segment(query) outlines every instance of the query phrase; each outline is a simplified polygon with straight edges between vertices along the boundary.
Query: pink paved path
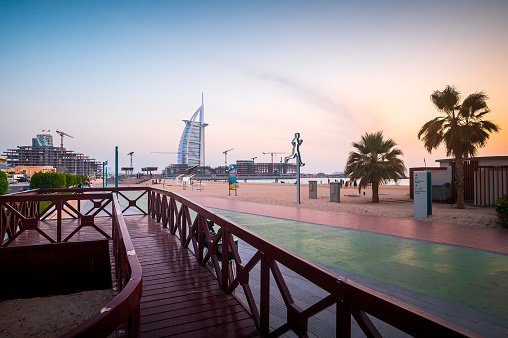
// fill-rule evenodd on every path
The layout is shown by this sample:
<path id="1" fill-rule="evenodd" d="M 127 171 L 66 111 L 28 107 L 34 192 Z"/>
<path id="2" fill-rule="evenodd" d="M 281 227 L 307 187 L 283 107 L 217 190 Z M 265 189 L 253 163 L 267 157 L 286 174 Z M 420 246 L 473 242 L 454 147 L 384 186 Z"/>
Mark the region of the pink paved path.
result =
<path id="1" fill-rule="evenodd" d="M 199 204 L 209 207 L 293 220 L 366 231 L 414 239 L 461 246 L 508 254 L 508 230 L 502 229 L 496 229 L 480 228 L 449 223 L 441 223 L 412 219 L 396 218 L 355 214 L 343 212 L 337 212 L 323 211 L 298 207 L 292 207 L 248 202 L 228 199 L 182 194 Z"/>

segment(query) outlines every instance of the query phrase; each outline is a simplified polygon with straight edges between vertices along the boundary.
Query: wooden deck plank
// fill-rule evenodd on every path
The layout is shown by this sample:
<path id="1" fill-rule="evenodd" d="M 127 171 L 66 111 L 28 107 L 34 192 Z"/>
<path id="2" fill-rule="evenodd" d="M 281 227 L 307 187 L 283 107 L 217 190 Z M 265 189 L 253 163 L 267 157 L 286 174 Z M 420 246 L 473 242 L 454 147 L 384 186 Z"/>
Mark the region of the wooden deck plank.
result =
<path id="1" fill-rule="evenodd" d="M 226 331 L 230 328 L 226 325 L 219 328 L 213 327 L 175 335 L 173 337 L 197 338 L 202 337 L 212 336 L 216 337 L 218 336 L 226 338 L 249 337 L 261 337 L 257 329 L 254 325 L 249 325 L 249 320 L 234 322 L 234 327 L 230 331 Z"/>
<path id="2" fill-rule="evenodd" d="M 146 337 L 162 337 L 182 334 L 201 337 L 210 336 L 246 336 L 259 335 L 253 320 L 250 315 L 233 296 L 224 294 L 220 288 L 217 280 L 207 268 L 199 266 L 191 252 L 181 247 L 179 239 L 170 234 L 169 230 L 164 228 L 148 216 L 137 216 L 125 216 L 126 223 L 139 260 L 143 270 L 143 295 L 141 301 L 141 336 Z"/>
<path id="3" fill-rule="evenodd" d="M 195 307 L 206 310 L 210 308 L 226 306 L 235 305 L 235 301 L 230 299 L 227 295 L 221 296 L 221 295 L 212 297 L 214 299 L 205 299 L 201 297 L 197 299 L 173 304 L 170 304 L 153 308 L 146 308 L 142 315 L 142 320 L 146 317 L 150 317 L 157 314 L 162 313 L 176 311 L 182 311 L 183 314 L 186 309 L 190 309 L 190 311 L 195 311 Z"/>
<path id="4" fill-rule="evenodd" d="M 165 298 L 161 297 L 156 300 L 148 302 L 142 302 L 140 305 L 141 310 L 148 308 L 158 307 L 191 301 L 197 299 L 203 299 L 204 301 L 208 300 L 206 298 L 214 297 L 218 296 L 223 295 L 223 292 L 219 290 L 213 290 L 205 295 L 196 293 L 194 294 L 187 295 L 176 297 L 169 298 Z"/>
<path id="5" fill-rule="evenodd" d="M 193 317 L 195 321 L 190 322 L 188 318 L 183 318 L 181 322 L 177 319 L 170 320 L 167 322 L 156 322 L 161 324 L 157 325 L 153 325 L 153 323 L 141 326 L 141 335 L 147 337 L 165 337 L 210 328 L 215 328 L 222 331 L 222 327 L 230 327 L 230 329 L 223 331 L 230 331 L 237 327 L 238 327 L 237 322 L 248 318 L 252 320 L 249 314 L 245 311 L 238 312 L 233 312 L 219 317 L 207 318 L 206 319 Z M 173 325 L 176 320 L 180 325 Z M 164 323 L 170 326 L 163 326 Z"/>

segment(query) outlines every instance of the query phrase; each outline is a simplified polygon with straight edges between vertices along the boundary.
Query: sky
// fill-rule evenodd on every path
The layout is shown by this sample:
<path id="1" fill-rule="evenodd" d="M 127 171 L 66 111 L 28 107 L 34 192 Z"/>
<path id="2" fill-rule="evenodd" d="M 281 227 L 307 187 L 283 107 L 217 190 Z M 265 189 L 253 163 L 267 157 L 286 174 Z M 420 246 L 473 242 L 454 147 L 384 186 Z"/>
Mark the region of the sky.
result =
<path id="1" fill-rule="evenodd" d="M 0 154 L 17 146 L 31 145 L 31 139 L 44 130 L 51 130 L 55 145 L 61 144 L 57 129 L 74 137 L 64 139 L 64 147 L 108 163 L 113 169 L 115 146 L 119 147 L 119 166 L 129 166 L 131 150 L 135 172 L 146 166 L 164 167 L 177 161 L 177 155 L 151 153 L 176 152 L 185 123 L 199 107 L 204 95 L 206 131 L 206 166 L 224 165 L 224 150 L 235 148 L 227 154 L 228 163 L 255 158 L 255 162 L 270 162 L 271 157 L 262 152 L 291 152 L 294 133 L 299 132 L 303 141 L 300 149 L 305 173 L 343 172 L 352 143 L 359 141 L 363 134 L 382 130 L 385 138 L 392 138 L 402 152 L 406 168 L 437 165 L 434 160 L 446 157 L 443 147 L 429 154 L 416 136 L 422 124 L 439 115 L 429 98 L 433 92 L 452 84 L 465 96 L 481 90 L 488 94 L 489 119 L 497 123 L 502 131 L 492 135 L 486 147 L 479 150 L 478 156 L 508 155 L 508 1 L 297 1 L 0 1 Z M 273 160 L 280 161 L 285 154 L 278 154 Z"/>

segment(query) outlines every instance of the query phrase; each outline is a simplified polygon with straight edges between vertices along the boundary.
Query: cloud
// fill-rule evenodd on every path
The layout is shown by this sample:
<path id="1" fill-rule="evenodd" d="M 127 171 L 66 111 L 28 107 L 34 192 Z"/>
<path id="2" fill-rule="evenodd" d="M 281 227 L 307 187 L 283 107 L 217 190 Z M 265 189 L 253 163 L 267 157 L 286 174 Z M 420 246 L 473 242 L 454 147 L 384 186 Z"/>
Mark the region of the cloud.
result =
<path id="1" fill-rule="evenodd" d="M 334 118 L 345 118 L 352 122 L 356 122 L 355 114 L 348 109 L 342 104 L 335 101 L 335 100 L 316 88 L 306 85 L 291 77 L 267 72 L 260 72 L 243 68 L 243 71 L 249 76 L 257 79 L 275 84 L 288 89 L 295 93 L 299 98 L 304 100 L 311 104 L 331 113 Z"/>

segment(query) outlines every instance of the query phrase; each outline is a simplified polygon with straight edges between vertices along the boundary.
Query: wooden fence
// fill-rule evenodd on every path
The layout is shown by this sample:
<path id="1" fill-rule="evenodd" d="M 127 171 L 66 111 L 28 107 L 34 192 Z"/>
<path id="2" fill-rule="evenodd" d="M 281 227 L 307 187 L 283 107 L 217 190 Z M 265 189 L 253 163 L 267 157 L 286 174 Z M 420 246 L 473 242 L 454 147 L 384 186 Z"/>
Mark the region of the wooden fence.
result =
<path id="1" fill-rule="evenodd" d="M 475 187 L 474 204 L 478 206 L 490 206 L 504 195 L 508 193 L 508 166 L 478 166 L 475 168 L 474 183 Z"/>

